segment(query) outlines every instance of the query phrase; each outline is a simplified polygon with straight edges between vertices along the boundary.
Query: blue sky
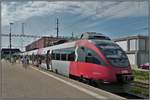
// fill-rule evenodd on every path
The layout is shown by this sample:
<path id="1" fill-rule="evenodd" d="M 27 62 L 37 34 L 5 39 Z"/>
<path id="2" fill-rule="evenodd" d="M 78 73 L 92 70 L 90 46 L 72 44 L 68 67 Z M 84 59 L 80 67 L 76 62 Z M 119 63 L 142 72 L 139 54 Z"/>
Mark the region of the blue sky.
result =
<path id="1" fill-rule="evenodd" d="M 101 33 L 105 34 L 111 38 L 116 38 L 123 37 L 131 35 L 135 35 L 139 34 L 144 35 L 148 34 L 148 3 L 147 1 L 139 2 L 135 2 L 127 1 L 123 2 L 113 1 L 114 2 L 106 1 L 97 1 L 75 2 L 69 1 L 71 2 L 61 1 L 56 2 L 36 1 L 29 1 L 27 2 L 2 2 L 2 33 L 4 34 L 8 34 L 9 32 L 9 23 L 12 22 L 14 23 L 12 27 L 12 34 L 21 34 L 21 23 L 25 23 L 25 34 L 40 35 L 47 36 L 51 35 L 56 36 L 56 18 L 59 18 L 60 36 L 71 36 L 72 31 L 73 32 L 75 36 L 79 36 L 82 32 L 92 31 Z M 17 38 L 12 38 L 12 43 L 13 47 L 19 48 L 22 44 L 22 40 L 24 46 L 30 43 L 36 39 L 24 38 L 25 39 Z M 8 38 L 3 36 L 2 41 L 2 47 L 8 47 L 9 45 Z"/>

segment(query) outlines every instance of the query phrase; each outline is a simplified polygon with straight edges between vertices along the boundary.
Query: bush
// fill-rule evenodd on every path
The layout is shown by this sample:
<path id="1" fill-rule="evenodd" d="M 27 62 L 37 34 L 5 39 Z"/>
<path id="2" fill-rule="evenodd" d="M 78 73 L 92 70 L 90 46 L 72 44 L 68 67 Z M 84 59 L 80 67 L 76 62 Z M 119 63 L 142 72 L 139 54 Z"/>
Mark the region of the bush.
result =
<path id="1" fill-rule="evenodd" d="M 132 70 L 133 72 L 133 76 L 134 74 L 135 79 L 142 80 L 149 80 L 149 71 L 144 71 L 136 70 Z"/>

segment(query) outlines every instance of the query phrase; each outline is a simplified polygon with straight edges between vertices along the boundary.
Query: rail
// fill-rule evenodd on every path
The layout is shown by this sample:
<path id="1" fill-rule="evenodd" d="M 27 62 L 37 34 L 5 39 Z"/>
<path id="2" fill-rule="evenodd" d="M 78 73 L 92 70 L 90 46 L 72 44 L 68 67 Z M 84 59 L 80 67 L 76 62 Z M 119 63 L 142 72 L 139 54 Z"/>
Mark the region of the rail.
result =
<path id="1" fill-rule="evenodd" d="M 128 86 L 125 87 L 125 89 L 128 94 L 130 94 L 143 98 L 147 99 L 148 97 L 149 99 L 149 84 L 148 83 L 144 83 L 135 81 L 133 82 Z"/>

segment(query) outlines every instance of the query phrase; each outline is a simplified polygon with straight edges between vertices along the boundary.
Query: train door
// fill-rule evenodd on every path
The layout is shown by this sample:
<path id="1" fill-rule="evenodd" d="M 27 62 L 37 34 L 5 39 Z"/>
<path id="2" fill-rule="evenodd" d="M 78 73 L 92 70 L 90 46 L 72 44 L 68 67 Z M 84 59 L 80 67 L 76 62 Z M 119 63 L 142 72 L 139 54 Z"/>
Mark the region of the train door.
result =
<path id="1" fill-rule="evenodd" d="M 80 66 L 85 66 L 84 63 L 85 65 L 85 60 L 86 56 L 85 49 L 84 47 L 78 47 L 77 52 L 77 56 L 76 61 L 77 59 L 77 65 L 78 75 L 79 77 L 83 77 L 84 73 L 82 72 L 83 68 L 82 70 L 83 67 Z"/>
<path id="2" fill-rule="evenodd" d="M 69 77 L 76 76 L 78 75 L 78 71 L 77 67 L 78 69 L 77 65 L 76 58 L 77 55 L 75 47 L 73 47 L 69 49 L 68 48 L 69 52 L 67 54 L 67 61 L 69 61 L 69 68 L 68 66 L 69 73 Z"/>
<path id="3" fill-rule="evenodd" d="M 96 69 L 100 67 L 97 66 L 101 66 L 103 64 L 100 58 L 97 53 L 90 49 L 85 47 L 79 47 L 77 51 L 78 56 L 77 60 L 77 64 L 78 70 L 80 77 L 84 78 L 88 78 L 92 79 L 93 78 L 92 74 L 98 70 Z"/>
<path id="4" fill-rule="evenodd" d="M 68 62 L 66 61 L 67 59 L 66 60 L 67 56 L 64 51 L 65 50 L 59 49 L 55 50 L 53 50 L 52 53 L 52 67 L 53 69 L 52 70 L 57 73 L 67 76 L 68 76 L 68 73 L 67 68 Z"/>

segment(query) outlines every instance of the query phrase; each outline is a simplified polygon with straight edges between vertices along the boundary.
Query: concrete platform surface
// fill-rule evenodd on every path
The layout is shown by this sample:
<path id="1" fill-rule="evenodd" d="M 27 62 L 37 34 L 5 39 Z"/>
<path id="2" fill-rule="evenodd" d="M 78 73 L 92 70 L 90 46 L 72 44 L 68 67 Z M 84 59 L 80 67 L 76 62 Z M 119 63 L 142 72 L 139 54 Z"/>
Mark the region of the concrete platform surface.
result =
<path id="1" fill-rule="evenodd" d="M 69 99 L 70 100 L 75 99 L 80 100 L 87 99 L 85 100 L 104 99 L 126 99 L 105 91 L 93 87 L 74 80 L 68 78 L 48 71 L 40 70 L 33 66 L 27 66 L 27 68 L 25 68 L 20 64 L 9 64 L 11 63 L 5 61 L 1 61 L 0 72 L 1 72 L 0 77 L 1 77 L 0 82 L 1 86 L 0 87 L 1 93 L 0 97 L 3 99 L 16 99 L 20 100 L 27 99 L 25 100 L 40 99 L 56 99 L 65 100 Z"/>

